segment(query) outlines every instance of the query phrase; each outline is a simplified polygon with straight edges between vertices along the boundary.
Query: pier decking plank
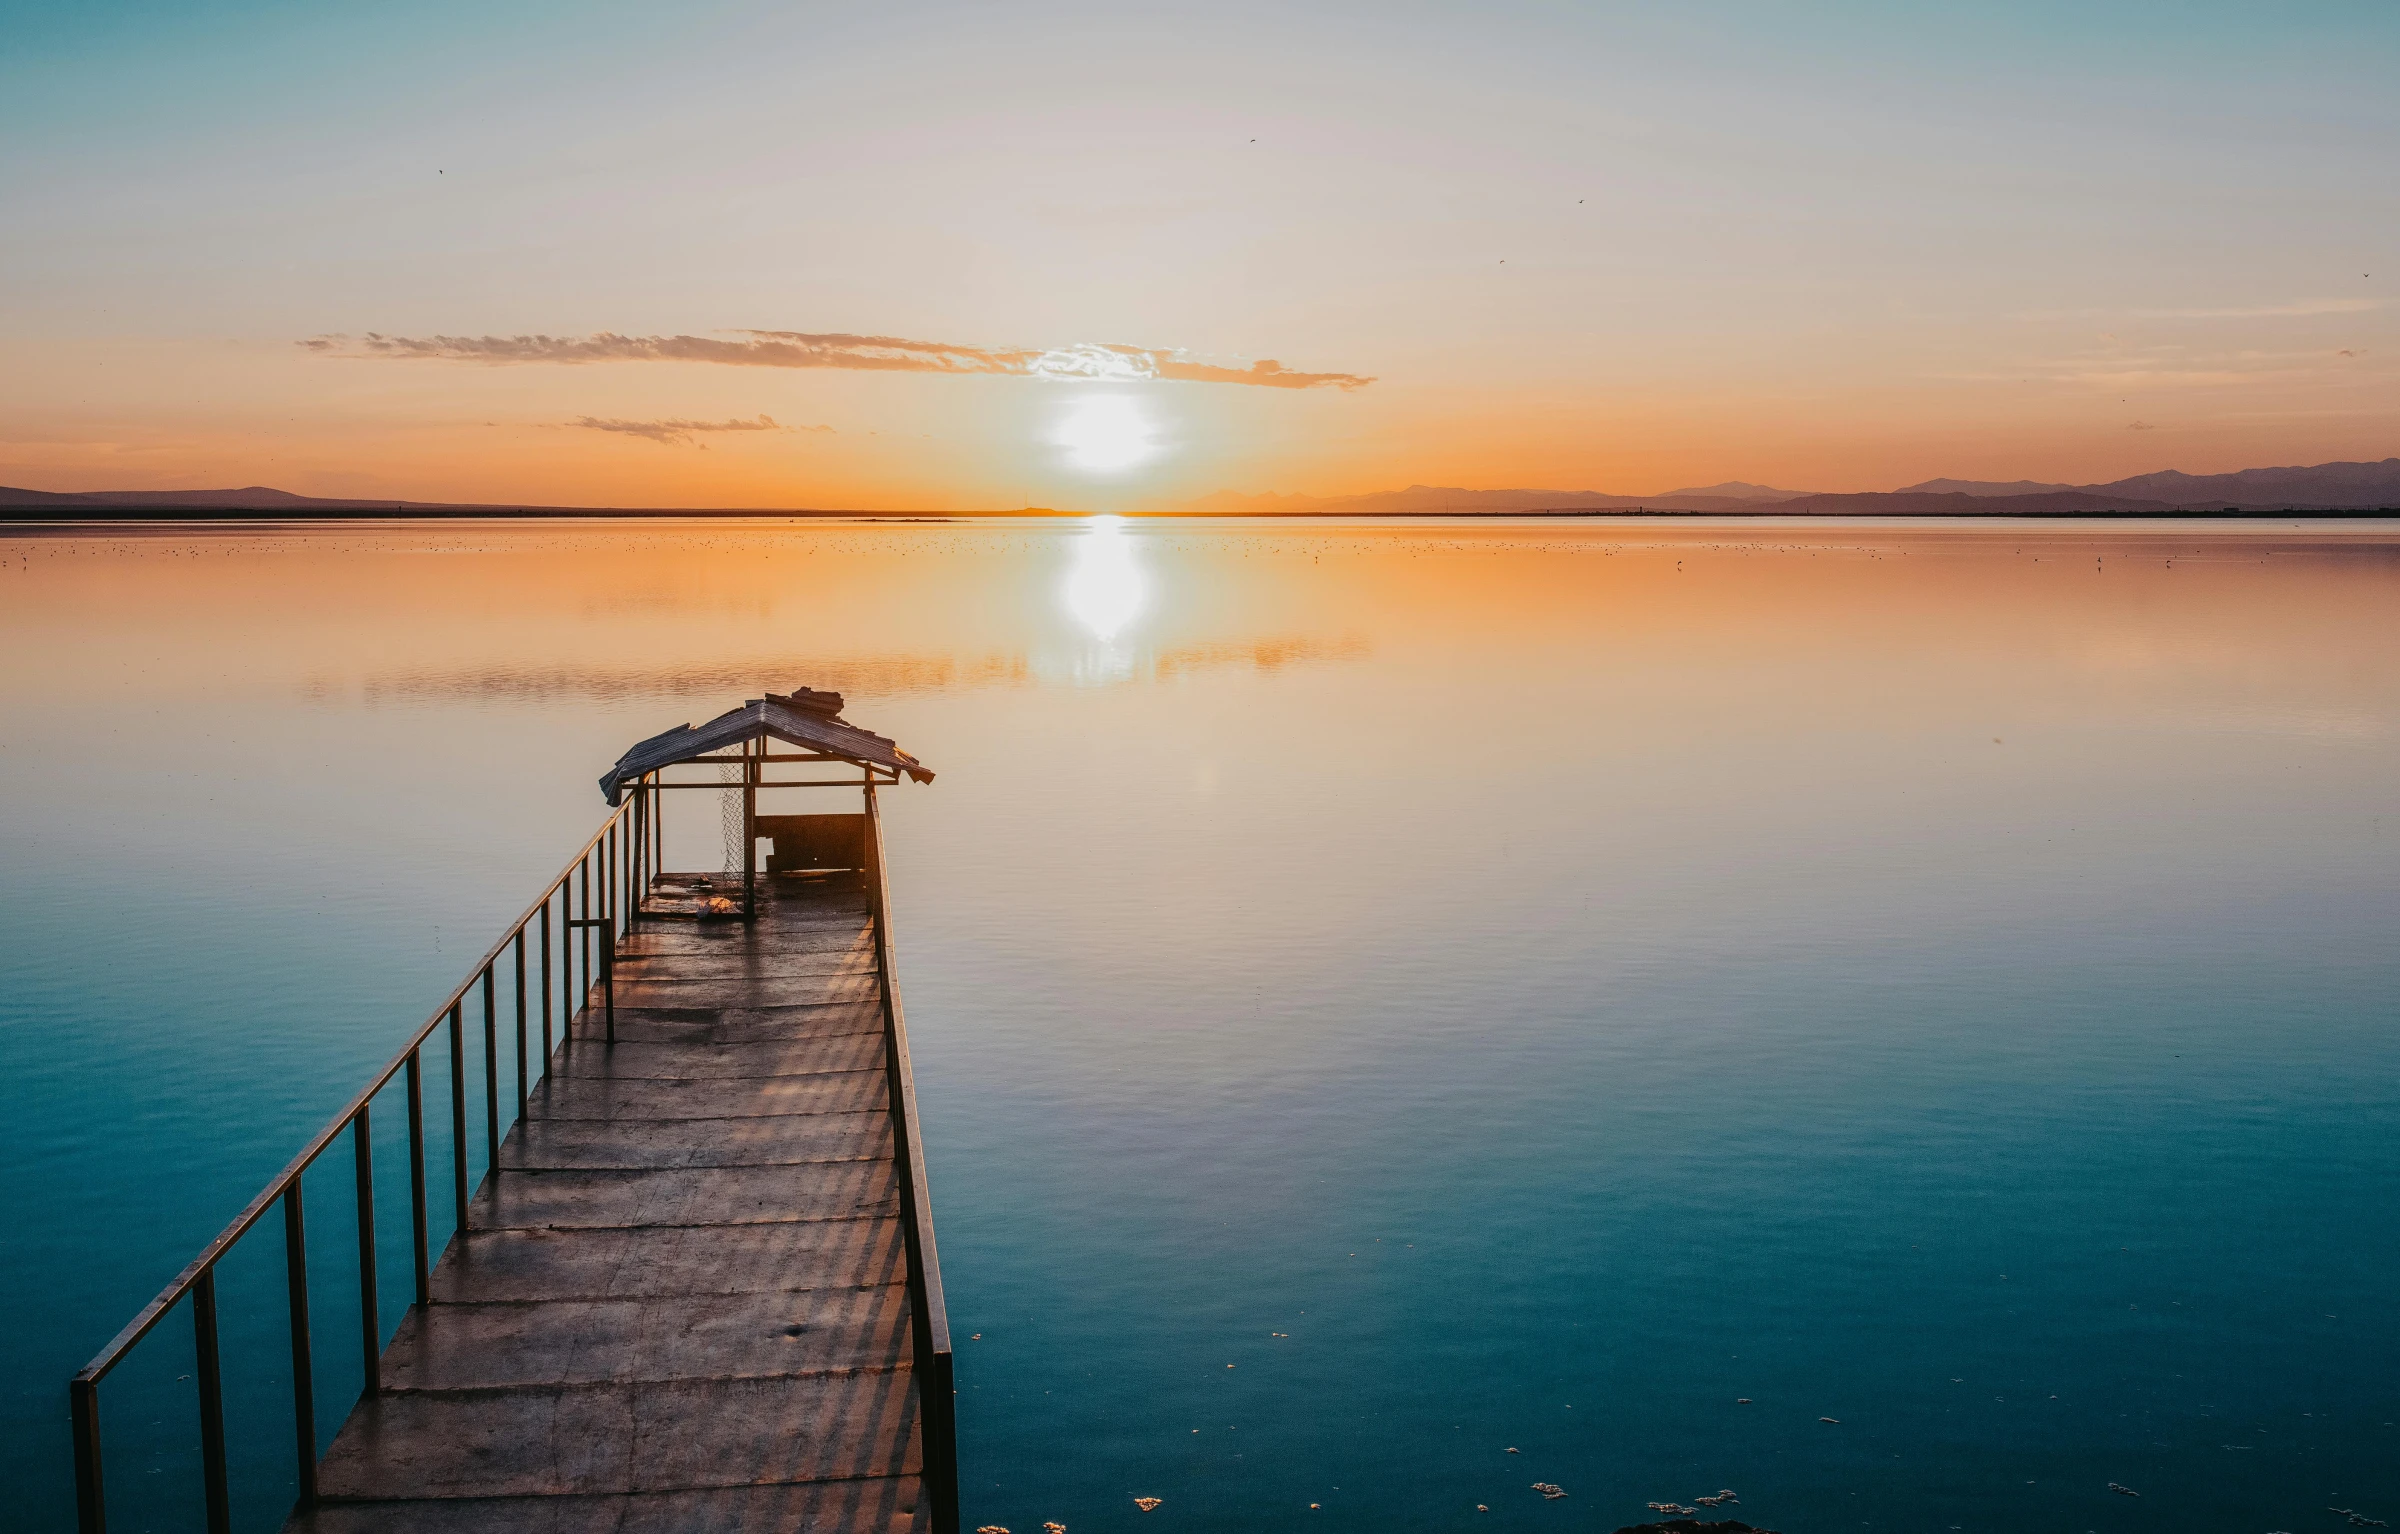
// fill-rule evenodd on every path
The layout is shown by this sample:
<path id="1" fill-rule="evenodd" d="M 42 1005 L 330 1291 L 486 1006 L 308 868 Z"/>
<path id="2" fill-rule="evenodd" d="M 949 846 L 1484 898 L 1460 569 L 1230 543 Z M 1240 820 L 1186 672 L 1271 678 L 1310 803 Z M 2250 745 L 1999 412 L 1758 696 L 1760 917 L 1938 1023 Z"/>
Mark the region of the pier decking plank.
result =
<path id="1" fill-rule="evenodd" d="M 618 951 L 616 1046 L 604 1044 L 597 1010 L 573 1026 L 470 1209 L 470 1233 L 450 1243 L 431 1277 L 431 1305 L 411 1312 L 383 1357 L 384 1393 L 362 1400 L 319 1466 L 320 1501 L 289 1525 L 307 1533 L 665 1534 L 671 1531 L 905 1531 L 926 1529 L 904 1248 L 873 940 L 859 891 L 776 882 L 756 923 L 646 922 Z"/>

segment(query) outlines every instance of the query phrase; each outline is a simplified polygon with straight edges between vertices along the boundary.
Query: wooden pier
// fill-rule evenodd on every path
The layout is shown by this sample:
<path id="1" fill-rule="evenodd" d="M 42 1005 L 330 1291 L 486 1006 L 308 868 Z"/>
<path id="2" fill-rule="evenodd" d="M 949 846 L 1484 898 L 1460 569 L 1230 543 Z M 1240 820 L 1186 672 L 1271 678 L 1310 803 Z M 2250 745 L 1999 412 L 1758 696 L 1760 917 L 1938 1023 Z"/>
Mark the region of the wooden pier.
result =
<path id="1" fill-rule="evenodd" d="M 599 954 L 538 1080 L 525 1070 L 525 922 L 515 935 L 520 1114 L 502 1139 L 492 1107 L 490 1170 L 470 1197 L 460 1170 L 458 1232 L 428 1267 L 419 1059 L 441 1016 L 406 1051 L 419 1295 L 379 1354 L 375 1285 L 364 1283 L 368 1383 L 321 1463 L 315 1460 L 306 1368 L 298 1384 L 302 1488 L 286 1529 L 301 1534 L 701 1534 L 705 1531 L 952 1534 L 958 1528 L 954 1388 L 908 1051 L 894 971 L 875 786 L 926 773 L 911 757 L 832 716 L 770 695 L 703 728 L 644 741 L 602 785 L 637 811 L 599 865 L 618 902 L 567 929 L 598 929 Z M 277 1199 L 300 1232 L 298 1173 L 345 1127 L 359 1140 L 362 1223 L 373 1225 L 365 1106 L 400 1062 L 84 1373 L 75 1392 L 87 1530 L 100 1528 L 97 1382 L 181 1295 L 192 1292 L 204 1342 L 203 1449 L 219 1465 L 209 1484 L 209 1527 L 225 1528 L 222 1427 L 211 1437 L 215 1259 Z M 725 781 L 668 782 L 665 765 L 737 766 L 744 842 L 772 839 L 777 856 L 733 874 L 659 874 L 658 795 L 682 787 L 725 793 Z M 838 782 L 769 782 L 770 762 L 846 762 L 865 769 L 861 815 L 759 816 L 760 791 Z M 487 1079 L 502 1080 L 494 979 L 507 938 L 481 970 Z M 472 978 L 446 1013 L 454 1087 L 464 1081 L 462 1015 Z M 294 1286 L 294 1356 L 310 1356 L 304 1270 Z M 542 1017 L 548 1019 L 549 905 L 542 906 Z M 452 1095 L 455 1144 L 469 1143 L 463 1086 Z M 798 736 L 807 754 L 777 755 L 771 742 Z"/>
<path id="2" fill-rule="evenodd" d="M 616 1044 L 590 1011 L 576 1022 L 470 1210 L 471 1235 L 448 1250 L 433 1273 L 433 1304 L 411 1313 L 382 1360 L 382 1393 L 361 1400 L 319 1469 L 319 1504 L 293 1526 L 313 1530 L 503 1531 L 902 1530 L 929 1527 L 890 1103 L 890 1073 L 872 921 L 858 889 L 767 884 L 757 920 L 640 924 L 616 956 Z"/>

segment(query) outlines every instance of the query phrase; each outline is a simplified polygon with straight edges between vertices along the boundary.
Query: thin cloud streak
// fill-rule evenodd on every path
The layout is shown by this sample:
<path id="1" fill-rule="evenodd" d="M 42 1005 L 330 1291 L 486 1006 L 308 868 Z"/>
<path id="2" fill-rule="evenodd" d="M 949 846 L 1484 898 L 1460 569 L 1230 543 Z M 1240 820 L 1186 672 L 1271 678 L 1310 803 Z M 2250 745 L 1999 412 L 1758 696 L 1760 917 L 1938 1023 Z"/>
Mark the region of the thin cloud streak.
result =
<path id="1" fill-rule="evenodd" d="M 763 413 L 753 420 L 737 418 L 714 422 L 670 418 L 652 421 L 581 417 L 569 424 L 577 428 L 628 435 L 668 446 L 693 444 L 696 434 L 730 432 L 759 432 L 797 430 L 815 432 L 832 432 L 829 426 L 782 426 Z"/>
<path id="2" fill-rule="evenodd" d="M 2132 311 L 2136 317 L 2162 319 L 2232 319 L 2306 317 L 2367 312 L 2383 307 L 2378 299 L 2328 299 L 2299 301 L 2279 305 L 2201 309 L 2143 310 Z"/>
<path id="3" fill-rule="evenodd" d="M 2277 304 L 2199 308 L 2149 309 L 2091 308 L 2060 310 L 2030 311 L 2021 316 L 2028 321 L 2053 321 L 2100 318 L 2126 318 L 2148 320 L 2226 320 L 2316 317 L 2373 312 L 2384 308 L 2383 300 L 2366 298 L 2296 300 Z"/>
<path id="4" fill-rule="evenodd" d="M 1235 384 L 1288 389 L 1327 387 L 1354 390 L 1375 382 L 1373 377 L 1334 372 L 1303 372 L 1269 358 L 1240 367 L 1193 361 L 1181 351 L 1084 342 L 1052 349 L 992 348 L 859 334 L 739 330 L 733 339 L 687 335 L 631 336 L 605 332 L 579 338 L 541 335 L 409 338 L 369 333 L 355 340 L 339 335 L 313 337 L 296 344 L 315 354 L 356 357 L 475 362 L 494 365 L 527 363 L 682 362 L 798 369 L 814 368 L 1018 376 L 1057 381 L 1143 382 L 1161 380 Z"/>
<path id="5" fill-rule="evenodd" d="M 2015 382 L 2121 389 L 2131 387 L 2216 387 L 2249 384 L 2354 379 L 2357 374 L 2339 359 L 2364 355 L 2363 348 L 2328 353 L 2315 350 L 2198 350 L 2187 346 L 2164 345 L 2082 352 L 2046 358 L 2028 358 L 2015 368 L 1952 372 L 1930 375 L 1952 382 L 2004 383 Z"/>

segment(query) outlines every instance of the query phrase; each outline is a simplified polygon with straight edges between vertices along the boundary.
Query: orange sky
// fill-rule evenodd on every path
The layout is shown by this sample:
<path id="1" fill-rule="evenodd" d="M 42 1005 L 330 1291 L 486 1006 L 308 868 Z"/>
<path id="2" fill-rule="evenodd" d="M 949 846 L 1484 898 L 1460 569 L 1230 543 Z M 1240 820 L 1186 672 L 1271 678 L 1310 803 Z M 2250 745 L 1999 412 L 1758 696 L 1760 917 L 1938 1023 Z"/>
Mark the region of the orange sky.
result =
<path id="1" fill-rule="evenodd" d="M 334 17 L 262 6 L 191 16 L 20 8 L 0 85 L 0 483 L 48 489 L 274 486 L 316 494 L 569 504 L 1118 509 L 1169 506 L 1221 489 L 1339 495 L 1418 483 L 1653 493 L 1734 478 L 1800 490 L 1886 489 L 1933 476 L 2094 482 L 2171 466 L 2193 472 L 2400 454 L 2400 328 L 2386 296 L 2400 270 L 2400 24 L 2389 6 L 2021 8 L 1977 19 L 1850 3 L 1800 16 L 1768 7 L 1221 7 L 1205 17 L 1113 5 L 988 10 L 939 4 L 849 12 L 704 5 L 669 28 L 632 7 Z"/>

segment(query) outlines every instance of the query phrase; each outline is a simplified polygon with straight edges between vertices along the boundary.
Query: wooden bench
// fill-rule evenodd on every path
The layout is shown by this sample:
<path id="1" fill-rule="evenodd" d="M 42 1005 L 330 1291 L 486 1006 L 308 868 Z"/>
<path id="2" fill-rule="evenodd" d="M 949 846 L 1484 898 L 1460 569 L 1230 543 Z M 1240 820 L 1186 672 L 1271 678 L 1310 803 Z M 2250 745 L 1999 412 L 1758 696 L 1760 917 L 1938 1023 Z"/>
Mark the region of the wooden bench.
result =
<path id="1" fill-rule="evenodd" d="M 765 872 L 771 876 L 814 872 L 857 871 L 865 867 L 865 816 L 860 814 L 809 814 L 801 815 L 763 815 L 755 818 L 756 835 L 773 840 L 774 849 L 765 862 Z"/>

